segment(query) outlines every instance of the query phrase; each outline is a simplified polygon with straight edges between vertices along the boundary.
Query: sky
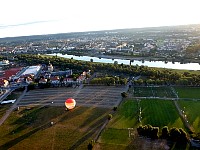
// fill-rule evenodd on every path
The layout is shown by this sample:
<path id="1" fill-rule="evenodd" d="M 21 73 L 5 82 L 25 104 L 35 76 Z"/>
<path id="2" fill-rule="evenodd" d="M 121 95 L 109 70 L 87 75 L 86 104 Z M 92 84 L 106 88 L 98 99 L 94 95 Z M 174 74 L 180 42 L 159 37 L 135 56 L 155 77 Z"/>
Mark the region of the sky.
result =
<path id="1" fill-rule="evenodd" d="M 107 30 L 114 29 L 135 28 L 150 27 L 195 24 L 200 24 L 200 10 L 199 8 L 200 0 L 0 0 L 0 38 L 5 37 L 25 36 L 32 35 L 61 33 L 91 31 Z"/>

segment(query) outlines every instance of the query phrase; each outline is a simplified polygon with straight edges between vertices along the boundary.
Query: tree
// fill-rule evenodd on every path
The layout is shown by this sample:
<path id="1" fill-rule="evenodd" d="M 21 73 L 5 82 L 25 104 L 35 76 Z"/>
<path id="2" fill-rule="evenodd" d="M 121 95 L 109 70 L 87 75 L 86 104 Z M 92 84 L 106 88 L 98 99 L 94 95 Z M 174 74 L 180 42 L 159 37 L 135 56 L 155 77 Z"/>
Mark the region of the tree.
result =
<path id="1" fill-rule="evenodd" d="M 151 130 L 150 138 L 151 137 L 153 139 L 158 139 L 159 135 L 158 136 L 159 131 L 159 127 L 153 127 Z"/>
<path id="2" fill-rule="evenodd" d="M 137 129 L 138 134 L 141 136 L 149 137 L 153 139 L 157 139 L 159 136 L 158 135 L 159 131 L 159 127 L 152 127 L 152 126 L 148 124 L 149 125 L 143 125 L 145 126 L 140 125 Z"/>
<path id="3" fill-rule="evenodd" d="M 186 132 L 181 128 L 179 130 L 181 134 L 180 137 L 179 142 L 183 144 L 187 144 L 188 140 L 188 137 Z"/>
<path id="4" fill-rule="evenodd" d="M 117 106 L 115 106 L 114 108 L 113 106 L 113 111 L 116 111 L 117 110 Z"/>
<path id="5" fill-rule="evenodd" d="M 35 82 L 31 82 L 28 86 L 28 90 L 32 90 L 35 89 L 35 88 L 37 84 Z"/>
<path id="6" fill-rule="evenodd" d="M 124 99 L 125 98 L 129 95 L 125 92 L 122 92 L 121 95 Z"/>
<path id="7" fill-rule="evenodd" d="M 140 136 L 144 136 L 144 130 L 142 125 L 140 125 L 137 129 L 137 131 Z"/>
<path id="8" fill-rule="evenodd" d="M 181 133 L 178 128 L 172 127 L 174 128 L 171 128 L 169 132 L 170 134 L 170 138 L 173 142 L 177 142 L 179 140 Z"/>
<path id="9" fill-rule="evenodd" d="M 118 65 L 118 61 L 114 61 L 114 65 L 117 66 Z"/>
<path id="10" fill-rule="evenodd" d="M 162 133 L 161 138 L 166 139 L 170 138 L 169 137 L 169 130 L 167 126 L 164 126 L 162 129 Z"/>
<path id="11" fill-rule="evenodd" d="M 111 115 L 113 114 L 109 114 L 108 116 L 108 120 L 111 120 L 113 116 Z"/>
<path id="12" fill-rule="evenodd" d="M 94 142 L 95 141 L 91 140 L 88 145 L 87 148 L 88 146 L 88 150 L 92 150 L 94 146 Z"/>

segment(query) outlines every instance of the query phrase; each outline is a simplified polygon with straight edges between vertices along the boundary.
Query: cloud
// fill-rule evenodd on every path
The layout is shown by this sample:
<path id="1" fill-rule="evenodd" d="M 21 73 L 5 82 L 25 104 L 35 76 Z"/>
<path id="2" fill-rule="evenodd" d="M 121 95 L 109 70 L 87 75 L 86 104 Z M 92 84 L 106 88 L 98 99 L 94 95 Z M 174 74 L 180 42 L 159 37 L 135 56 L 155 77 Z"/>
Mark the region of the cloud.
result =
<path id="1" fill-rule="evenodd" d="M 1 25 L 0 24 L 0 29 L 11 28 L 12 27 L 16 27 L 30 25 L 44 23 L 53 22 L 57 20 L 46 20 L 44 21 L 40 21 L 28 22 L 17 24 Z"/>

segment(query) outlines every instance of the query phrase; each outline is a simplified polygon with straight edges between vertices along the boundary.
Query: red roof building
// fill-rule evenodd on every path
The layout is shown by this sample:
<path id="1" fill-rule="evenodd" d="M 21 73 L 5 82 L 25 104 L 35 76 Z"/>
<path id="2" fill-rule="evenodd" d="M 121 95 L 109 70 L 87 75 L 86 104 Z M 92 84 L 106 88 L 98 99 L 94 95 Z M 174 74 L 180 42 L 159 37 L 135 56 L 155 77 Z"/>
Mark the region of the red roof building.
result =
<path id="1" fill-rule="evenodd" d="M 12 69 L 5 70 L 2 77 L 6 79 L 7 80 L 9 80 L 10 77 L 17 74 L 21 69 L 22 68 L 10 68 Z"/>

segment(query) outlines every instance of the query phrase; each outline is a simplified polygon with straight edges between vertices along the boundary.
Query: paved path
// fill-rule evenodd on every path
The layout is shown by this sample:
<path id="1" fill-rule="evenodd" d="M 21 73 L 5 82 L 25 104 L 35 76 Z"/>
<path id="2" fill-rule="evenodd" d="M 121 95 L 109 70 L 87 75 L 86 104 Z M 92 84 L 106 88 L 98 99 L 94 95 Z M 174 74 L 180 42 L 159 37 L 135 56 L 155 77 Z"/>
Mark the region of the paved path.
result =
<path id="1" fill-rule="evenodd" d="M 19 102 L 24 96 L 27 90 L 27 87 L 25 87 L 25 89 L 22 94 L 15 102 L 10 108 L 11 109 L 8 109 L 4 115 L 0 120 L 0 127 L 8 117 L 16 107 Z"/>
<path id="2" fill-rule="evenodd" d="M 184 123 L 184 124 L 186 127 L 187 128 L 191 131 L 194 131 L 194 129 L 189 123 L 187 119 L 184 115 L 184 114 L 181 110 L 177 102 L 178 101 L 174 101 L 174 103 L 179 113 L 179 114 L 181 117 Z"/>

